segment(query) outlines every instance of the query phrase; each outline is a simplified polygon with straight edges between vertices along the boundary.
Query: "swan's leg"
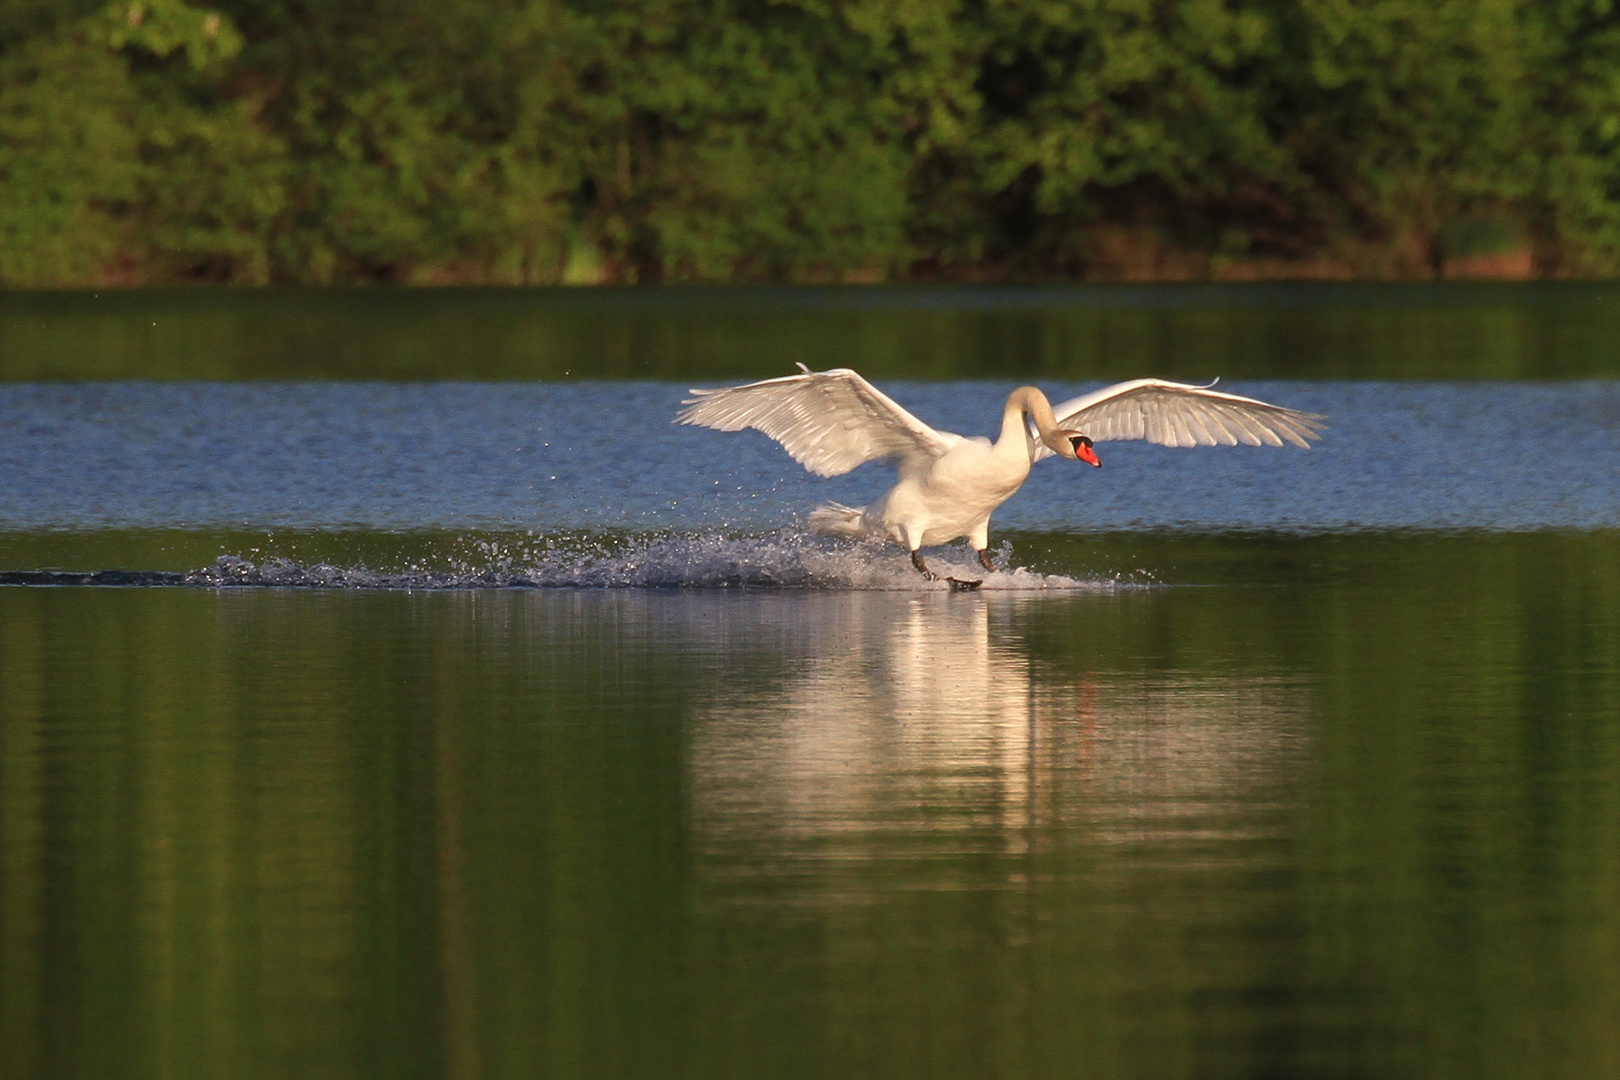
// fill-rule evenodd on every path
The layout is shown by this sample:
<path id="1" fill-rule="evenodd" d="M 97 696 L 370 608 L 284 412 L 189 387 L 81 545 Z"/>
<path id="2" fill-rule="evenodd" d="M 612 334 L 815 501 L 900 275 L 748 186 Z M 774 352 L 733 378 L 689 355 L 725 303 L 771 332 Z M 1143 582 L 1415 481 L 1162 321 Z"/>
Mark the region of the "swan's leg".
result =
<path id="1" fill-rule="evenodd" d="M 914 567 L 929 581 L 939 580 L 938 575 L 931 571 L 926 565 L 917 549 L 911 549 L 911 559 Z M 949 577 L 945 578 L 953 591 L 964 591 L 978 589 L 982 584 L 982 580 L 966 580 Z"/>
<path id="2" fill-rule="evenodd" d="M 989 572 L 993 573 L 997 570 L 991 559 L 988 549 L 989 540 L 988 535 L 989 520 L 987 516 L 968 531 L 966 539 L 971 547 L 976 551 L 980 564 Z"/>

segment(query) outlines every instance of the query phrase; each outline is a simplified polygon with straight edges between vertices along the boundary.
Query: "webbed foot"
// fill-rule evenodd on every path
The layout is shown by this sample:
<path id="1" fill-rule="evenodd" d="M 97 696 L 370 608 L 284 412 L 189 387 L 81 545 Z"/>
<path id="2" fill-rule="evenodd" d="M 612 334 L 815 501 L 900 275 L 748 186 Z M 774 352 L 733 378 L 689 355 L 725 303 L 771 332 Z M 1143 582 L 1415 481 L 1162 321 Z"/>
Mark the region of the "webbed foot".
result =
<path id="1" fill-rule="evenodd" d="M 953 592 L 966 591 L 971 591 L 979 589 L 983 585 L 983 580 L 963 580 L 952 577 L 946 579 L 950 587 Z"/>
<path id="2" fill-rule="evenodd" d="M 994 573 L 998 570 L 993 563 L 988 548 L 984 549 L 978 549 L 977 553 L 980 563 L 988 572 Z"/>

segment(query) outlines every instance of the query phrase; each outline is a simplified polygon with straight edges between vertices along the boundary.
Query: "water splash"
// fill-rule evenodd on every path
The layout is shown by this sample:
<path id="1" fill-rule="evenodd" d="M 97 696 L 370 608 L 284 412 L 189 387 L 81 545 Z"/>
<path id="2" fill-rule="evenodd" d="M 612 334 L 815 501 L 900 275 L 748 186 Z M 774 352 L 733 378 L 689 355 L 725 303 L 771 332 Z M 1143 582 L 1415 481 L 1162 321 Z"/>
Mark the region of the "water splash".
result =
<path id="1" fill-rule="evenodd" d="M 259 551 L 221 556 L 211 564 L 188 572 L 99 571 L 95 572 L 25 571 L 0 573 L 0 584 L 311 588 L 324 589 L 631 588 L 946 591 L 946 581 L 927 581 L 914 571 L 906 554 L 893 546 L 813 537 L 789 530 L 743 537 L 718 533 L 600 534 L 462 539 L 445 556 L 390 568 L 273 556 Z M 929 565 L 942 576 L 983 581 L 984 592 L 1105 591 L 1130 583 L 1116 580 L 1087 581 L 1015 567 L 988 574 L 962 551 L 946 549 L 929 553 Z M 1011 546 L 1003 545 L 999 562 L 1010 563 Z"/>
<path id="2" fill-rule="evenodd" d="M 187 575 L 187 584 L 207 586 L 258 585 L 333 588 L 455 589 L 464 588 L 775 588 L 780 589 L 947 590 L 946 581 L 928 582 L 916 574 L 905 554 L 887 546 L 825 540 L 792 533 L 745 536 L 683 533 L 632 537 L 539 537 L 526 541 L 478 540 L 446 567 L 378 570 L 317 564 L 305 567 L 281 558 L 260 564 L 230 555 Z M 1015 568 L 989 575 L 967 561 L 935 555 L 930 562 L 941 575 L 984 580 L 983 589 L 1021 591 L 1107 589 L 1113 582 L 1087 582 Z"/>

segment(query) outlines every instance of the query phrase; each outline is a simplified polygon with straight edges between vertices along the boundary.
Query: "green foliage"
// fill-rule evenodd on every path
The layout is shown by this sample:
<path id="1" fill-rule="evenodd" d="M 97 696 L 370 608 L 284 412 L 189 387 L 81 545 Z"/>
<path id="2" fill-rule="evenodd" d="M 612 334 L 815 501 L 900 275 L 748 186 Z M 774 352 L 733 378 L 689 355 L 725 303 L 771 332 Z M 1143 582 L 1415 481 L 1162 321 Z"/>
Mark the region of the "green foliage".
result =
<path id="1" fill-rule="evenodd" d="M 255 0 L 120 0 L 104 5 L 8 0 L 0 19 L 0 285 L 187 280 L 266 281 L 859 280 L 911 276 L 1213 276 L 1244 264 L 1275 272 L 1426 276 L 1471 260 L 1531 251 L 1538 274 L 1607 273 L 1620 269 L 1620 13 L 1609 0 L 955 0 Z"/>
<path id="2" fill-rule="evenodd" d="M 103 10 L 99 19 L 101 36 L 112 49 L 134 48 L 163 59 L 182 49 L 193 68 L 202 70 L 228 62 L 242 50 L 242 40 L 236 29 L 217 12 L 195 8 L 179 0 L 130 0 L 128 4 L 114 3 Z"/>
<path id="3" fill-rule="evenodd" d="M 22 284 L 46 284 L 84 279 L 116 255 L 122 231 L 115 208 L 134 198 L 138 174 L 137 140 L 130 124 L 140 105 L 122 62 L 104 49 L 85 48 L 73 41 L 46 38 L 0 53 L 0 191 L 0 281 Z"/>

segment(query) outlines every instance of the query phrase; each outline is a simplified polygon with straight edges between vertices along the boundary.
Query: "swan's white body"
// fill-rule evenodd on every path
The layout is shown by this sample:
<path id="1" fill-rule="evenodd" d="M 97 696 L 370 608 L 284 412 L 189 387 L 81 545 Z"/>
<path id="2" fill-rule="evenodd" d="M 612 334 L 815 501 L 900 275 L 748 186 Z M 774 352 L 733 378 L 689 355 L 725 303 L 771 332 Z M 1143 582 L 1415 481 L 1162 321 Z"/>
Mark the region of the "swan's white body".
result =
<path id="1" fill-rule="evenodd" d="M 944 432 L 935 433 L 948 445 L 935 457 L 914 456 L 897 460 L 898 482 L 881 499 L 858 511 L 832 503 L 811 513 L 811 527 L 824 534 L 862 535 L 892 540 L 910 549 L 941 545 L 965 536 L 977 551 L 987 548 L 989 523 L 992 513 L 1023 486 L 1035 458 L 1034 446 L 1046 448 L 1028 436 L 1020 410 L 1007 409 L 1000 439 L 993 443 L 984 437 L 966 437 Z"/>
<path id="2" fill-rule="evenodd" d="M 1022 486 L 1034 462 L 1053 455 L 1100 464 L 1089 449 L 1092 442 L 1140 438 L 1167 446 L 1238 444 L 1306 447 L 1322 428 L 1319 417 L 1196 386 L 1151 379 L 1126 381 L 1052 407 L 1038 389 L 1021 386 L 1006 399 L 999 439 L 970 438 L 930 428 L 849 368 L 812 373 L 801 365 L 802 374 L 729 388 L 693 391 L 677 421 L 725 431 L 757 429 L 779 442 L 796 461 L 818 476 L 839 476 L 870 460 L 887 460 L 897 467 L 899 481 L 886 495 L 864 509 L 831 504 L 812 512 L 810 523 L 817 532 L 889 539 L 908 547 L 919 570 L 928 573 L 916 554 L 918 549 L 967 537 L 988 569 L 988 530 L 991 514 Z"/>

